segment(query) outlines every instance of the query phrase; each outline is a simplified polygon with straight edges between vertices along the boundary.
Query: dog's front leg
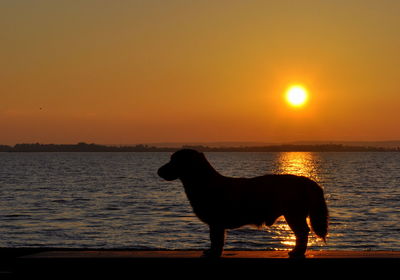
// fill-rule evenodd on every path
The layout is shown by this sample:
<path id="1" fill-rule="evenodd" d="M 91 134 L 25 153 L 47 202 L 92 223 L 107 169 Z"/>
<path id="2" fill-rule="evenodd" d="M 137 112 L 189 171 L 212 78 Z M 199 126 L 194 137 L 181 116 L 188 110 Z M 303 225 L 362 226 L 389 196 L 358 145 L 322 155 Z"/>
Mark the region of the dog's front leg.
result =
<path id="1" fill-rule="evenodd" d="M 223 227 L 212 225 L 211 224 L 209 228 L 210 230 L 210 237 L 211 245 L 210 249 L 204 251 L 203 254 L 204 257 L 219 257 L 222 255 L 224 243 L 225 243 L 225 230 Z"/>

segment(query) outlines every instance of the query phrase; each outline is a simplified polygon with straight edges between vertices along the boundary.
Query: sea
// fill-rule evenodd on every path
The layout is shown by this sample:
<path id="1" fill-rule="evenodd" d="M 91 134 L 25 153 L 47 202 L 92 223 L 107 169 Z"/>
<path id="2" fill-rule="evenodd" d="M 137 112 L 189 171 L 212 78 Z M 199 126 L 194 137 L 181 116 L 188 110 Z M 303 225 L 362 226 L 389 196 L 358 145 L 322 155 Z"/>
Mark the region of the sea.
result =
<path id="1" fill-rule="evenodd" d="M 0 248 L 32 247 L 115 249 L 131 249 L 190 250 L 206 249 L 209 245 L 208 228 L 193 213 L 180 181 L 165 181 L 157 176 L 157 168 L 169 161 L 171 153 L 161 152 L 118 152 L 44 153 L 0 153 Z M 400 152 L 210 152 L 205 154 L 213 166 L 223 175 L 235 177 L 252 177 L 272 173 L 305 175 L 315 180 L 323 187 L 330 214 L 329 232 L 326 244 L 311 233 L 308 246 L 315 250 L 400 250 Z M 272 227 L 258 228 L 248 226 L 228 231 L 225 249 L 238 250 L 289 250 L 294 246 L 295 237 L 282 217 Z"/>

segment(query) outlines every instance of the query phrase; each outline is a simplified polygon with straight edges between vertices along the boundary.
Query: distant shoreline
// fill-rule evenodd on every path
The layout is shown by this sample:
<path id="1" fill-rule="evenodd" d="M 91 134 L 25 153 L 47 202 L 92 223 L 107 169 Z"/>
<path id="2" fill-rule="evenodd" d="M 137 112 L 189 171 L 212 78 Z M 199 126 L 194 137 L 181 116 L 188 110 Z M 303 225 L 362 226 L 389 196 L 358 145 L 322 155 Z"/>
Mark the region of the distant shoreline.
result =
<path id="1" fill-rule="evenodd" d="M 256 146 L 243 146 L 221 147 L 213 147 L 201 145 L 184 145 L 180 147 L 159 147 L 141 144 L 130 146 L 121 146 L 101 145 L 92 143 L 90 144 L 82 142 L 75 144 L 42 144 L 38 143 L 26 144 L 17 144 L 13 146 L 5 145 L 0 145 L 0 152 L 173 152 L 180 149 L 185 148 L 195 149 L 204 152 L 400 152 L 400 147 L 386 147 L 364 146 L 354 146 L 339 144 L 286 144 L 278 145 Z"/>

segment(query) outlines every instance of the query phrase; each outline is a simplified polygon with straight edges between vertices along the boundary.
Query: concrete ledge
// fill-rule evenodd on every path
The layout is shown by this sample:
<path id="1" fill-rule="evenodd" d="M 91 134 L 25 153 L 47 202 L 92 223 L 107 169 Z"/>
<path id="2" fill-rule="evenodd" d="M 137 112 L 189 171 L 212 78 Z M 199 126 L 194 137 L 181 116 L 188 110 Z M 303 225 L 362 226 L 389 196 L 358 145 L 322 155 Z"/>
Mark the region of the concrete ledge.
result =
<path id="1" fill-rule="evenodd" d="M 389 274 L 397 271 L 400 264 L 400 251 L 308 251 L 306 259 L 287 259 L 287 251 L 225 251 L 223 257 L 219 259 L 213 259 L 201 258 L 202 251 L 186 251 L 182 250 L 168 251 L 120 250 L 48 250 L 32 249 L 15 251 L 8 249 L 8 256 L 5 255 L 7 251 L 1 250 L 2 261 L 0 270 L 3 274 L 42 275 L 79 275 L 86 274 L 91 275 L 118 274 L 122 275 L 144 273 L 148 276 L 176 276 L 180 275 L 186 277 L 192 275 L 206 277 L 211 275 L 236 276 L 241 273 L 254 276 L 279 272 L 288 275 L 294 276 L 307 275 L 318 270 L 324 270 L 327 276 L 335 275 L 340 276 L 352 274 L 356 275 L 363 274 L 379 273 L 380 277 L 384 272 Z"/>
<path id="2" fill-rule="evenodd" d="M 167 259 L 197 259 L 201 257 L 202 252 L 197 250 L 173 250 L 169 251 L 157 250 L 73 250 L 69 251 L 63 250 L 51 250 L 22 256 L 20 258 L 29 259 L 86 259 L 90 258 L 97 259 L 105 258 L 144 259 L 154 259 L 158 258 Z M 400 251 L 308 251 L 306 255 L 306 259 L 364 259 L 368 258 L 381 259 L 400 259 Z M 288 255 L 287 251 L 225 251 L 221 259 L 287 259 Z"/>

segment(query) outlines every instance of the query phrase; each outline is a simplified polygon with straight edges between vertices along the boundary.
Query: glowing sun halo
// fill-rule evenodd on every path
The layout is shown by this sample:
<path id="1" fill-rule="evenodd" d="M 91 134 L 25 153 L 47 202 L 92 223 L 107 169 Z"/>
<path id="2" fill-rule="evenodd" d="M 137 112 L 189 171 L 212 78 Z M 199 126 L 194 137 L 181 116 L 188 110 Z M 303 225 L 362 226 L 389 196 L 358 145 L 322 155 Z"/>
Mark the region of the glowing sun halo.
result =
<path id="1" fill-rule="evenodd" d="M 294 85 L 294 86 L 289 87 L 287 91 L 286 92 L 286 100 L 291 106 L 296 107 L 300 107 L 304 105 L 307 101 L 308 97 L 308 93 L 306 89 L 302 86 L 298 85 Z"/>

